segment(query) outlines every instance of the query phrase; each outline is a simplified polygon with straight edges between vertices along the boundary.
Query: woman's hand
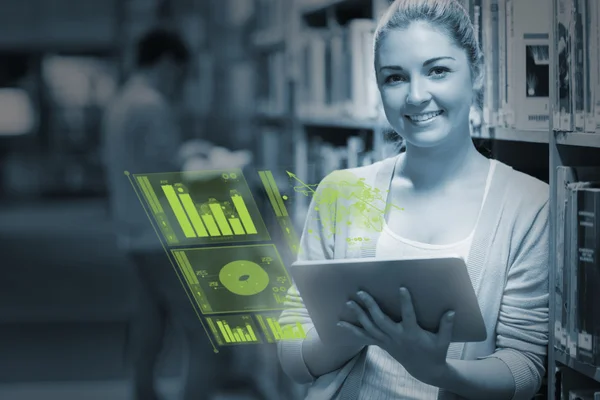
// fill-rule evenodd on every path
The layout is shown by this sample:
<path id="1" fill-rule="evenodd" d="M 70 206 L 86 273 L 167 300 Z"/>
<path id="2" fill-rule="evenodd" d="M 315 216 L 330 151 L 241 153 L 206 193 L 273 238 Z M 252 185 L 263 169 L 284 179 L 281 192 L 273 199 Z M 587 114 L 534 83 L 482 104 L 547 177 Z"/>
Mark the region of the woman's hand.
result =
<path id="1" fill-rule="evenodd" d="M 358 295 L 368 312 L 368 313 L 354 301 L 349 301 L 348 305 L 357 317 L 361 327 L 342 321 L 338 325 L 346 328 L 369 345 L 376 345 L 385 350 L 395 359 L 415 378 L 425 383 L 436 386 L 436 382 L 443 378 L 448 370 L 446 356 L 451 340 L 454 316 L 454 312 L 450 311 L 442 317 L 439 330 L 437 334 L 422 329 L 417 322 L 410 294 L 407 289 L 401 287 L 400 292 L 401 302 L 402 322 L 396 323 L 383 313 L 373 298 L 365 292 L 359 292 Z"/>

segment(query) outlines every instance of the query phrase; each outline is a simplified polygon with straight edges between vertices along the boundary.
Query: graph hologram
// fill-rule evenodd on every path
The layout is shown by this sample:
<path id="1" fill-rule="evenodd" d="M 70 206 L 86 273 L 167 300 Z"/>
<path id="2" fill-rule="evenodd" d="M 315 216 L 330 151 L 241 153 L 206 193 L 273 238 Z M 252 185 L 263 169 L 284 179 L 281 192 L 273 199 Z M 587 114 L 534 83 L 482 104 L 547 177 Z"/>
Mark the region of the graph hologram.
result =
<path id="1" fill-rule="evenodd" d="M 171 251 L 202 313 L 207 314 L 238 313 L 257 311 L 284 310 L 285 306 L 285 297 L 291 285 L 291 280 L 280 256 L 275 246 L 271 244 L 259 245 L 229 246 L 202 248 L 172 249 Z"/>
<path id="2" fill-rule="evenodd" d="M 206 320 L 217 343 L 221 346 L 245 344 L 258 344 L 263 342 L 257 334 L 258 332 L 254 323 L 249 315 L 225 315 L 227 316 L 207 317 Z"/>
<path id="3" fill-rule="evenodd" d="M 240 169 L 231 171 L 199 171 L 180 173 L 166 173 L 133 175 L 137 184 L 162 234 L 168 245 L 189 245 L 240 242 L 267 241 L 271 239 L 246 181 Z"/>

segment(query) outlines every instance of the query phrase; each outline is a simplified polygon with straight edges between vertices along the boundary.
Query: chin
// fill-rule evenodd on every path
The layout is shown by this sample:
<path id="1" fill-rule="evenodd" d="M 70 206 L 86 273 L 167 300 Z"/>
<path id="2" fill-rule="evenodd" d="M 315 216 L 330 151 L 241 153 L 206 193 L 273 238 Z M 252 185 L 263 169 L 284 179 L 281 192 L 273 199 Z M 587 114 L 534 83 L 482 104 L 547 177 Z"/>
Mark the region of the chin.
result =
<path id="1" fill-rule="evenodd" d="M 406 135 L 405 140 L 413 146 L 421 148 L 433 148 L 438 146 L 447 142 L 447 136 L 441 136 L 441 137 L 433 135 L 429 137 L 421 137 L 417 138 Z"/>
<path id="2" fill-rule="evenodd" d="M 404 127 L 398 127 L 401 129 L 396 130 L 403 139 L 412 146 L 426 148 L 435 147 L 448 141 L 450 136 L 446 129 L 442 129 L 438 128 L 429 130 L 415 131 L 411 129 L 404 129 Z"/>

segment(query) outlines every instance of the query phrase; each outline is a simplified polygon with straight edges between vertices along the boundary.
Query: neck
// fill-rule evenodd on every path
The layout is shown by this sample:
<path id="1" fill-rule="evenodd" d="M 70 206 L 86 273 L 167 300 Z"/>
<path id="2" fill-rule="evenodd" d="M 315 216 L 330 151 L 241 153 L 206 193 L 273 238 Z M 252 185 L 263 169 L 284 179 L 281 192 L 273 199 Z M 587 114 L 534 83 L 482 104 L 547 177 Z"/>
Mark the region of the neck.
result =
<path id="1" fill-rule="evenodd" d="M 427 190 L 442 187 L 471 170 L 475 166 L 484 159 L 474 146 L 470 135 L 463 135 L 460 141 L 456 140 L 435 147 L 427 148 L 413 146 L 409 143 L 407 143 L 405 155 L 400 159 L 400 164 L 397 170 L 397 174 L 411 181 L 415 189 Z"/>

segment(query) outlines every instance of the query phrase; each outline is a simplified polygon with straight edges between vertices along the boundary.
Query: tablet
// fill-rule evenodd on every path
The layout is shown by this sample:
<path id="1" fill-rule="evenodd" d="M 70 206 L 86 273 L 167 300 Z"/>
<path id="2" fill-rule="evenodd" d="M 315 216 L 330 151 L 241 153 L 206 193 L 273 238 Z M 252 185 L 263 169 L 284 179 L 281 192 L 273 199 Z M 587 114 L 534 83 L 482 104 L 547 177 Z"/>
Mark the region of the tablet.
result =
<path id="1" fill-rule="evenodd" d="M 487 336 L 485 325 L 474 289 L 464 260 L 456 255 L 442 258 L 379 259 L 371 258 L 307 261 L 298 261 L 291 265 L 290 272 L 318 334 L 323 343 L 356 343 L 354 335 L 336 324 L 342 319 L 360 326 L 358 320 L 345 304 L 350 298 L 362 304 L 356 293 L 363 289 L 375 299 L 384 313 L 397 322 L 402 321 L 399 287 L 406 287 L 411 295 L 418 323 L 424 329 L 434 332 L 438 331 L 441 318 L 447 311 L 455 310 L 455 318 L 452 337 L 452 342 L 476 342 L 485 340 Z"/>

